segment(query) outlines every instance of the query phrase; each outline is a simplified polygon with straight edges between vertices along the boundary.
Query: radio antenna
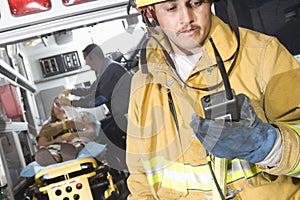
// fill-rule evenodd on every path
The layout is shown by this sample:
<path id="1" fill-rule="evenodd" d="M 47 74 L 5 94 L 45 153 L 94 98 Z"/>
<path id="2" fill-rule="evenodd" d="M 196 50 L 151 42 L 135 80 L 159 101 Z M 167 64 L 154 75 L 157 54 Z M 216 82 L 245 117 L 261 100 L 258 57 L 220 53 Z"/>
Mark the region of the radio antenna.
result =
<path id="1" fill-rule="evenodd" d="M 229 80 L 224 65 L 223 61 L 214 43 L 212 38 L 210 37 L 209 36 L 209 40 L 211 44 L 214 51 L 215 56 L 217 64 L 221 74 L 223 81 L 226 93 L 226 96 L 227 100 L 231 100 L 233 99 L 233 95 Z"/>

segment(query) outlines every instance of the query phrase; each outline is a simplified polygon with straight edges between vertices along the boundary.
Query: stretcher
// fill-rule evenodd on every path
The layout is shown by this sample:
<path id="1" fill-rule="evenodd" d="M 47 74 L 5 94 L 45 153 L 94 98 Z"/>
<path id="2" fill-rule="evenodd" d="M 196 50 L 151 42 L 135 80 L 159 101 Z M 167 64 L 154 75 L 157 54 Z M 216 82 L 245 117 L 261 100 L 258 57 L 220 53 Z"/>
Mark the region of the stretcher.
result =
<path id="1" fill-rule="evenodd" d="M 98 161 L 94 158 L 82 158 L 65 162 L 50 168 L 47 168 L 37 173 L 34 177 L 35 183 L 28 188 L 25 195 L 27 199 L 38 200 L 84 200 L 125 199 L 128 194 L 128 190 L 126 184 L 126 180 L 127 176 L 126 173 L 110 168 L 107 163 Z"/>
<path id="2" fill-rule="evenodd" d="M 24 177 L 29 177 L 34 179 L 34 183 L 27 189 L 24 195 L 26 199 L 35 200 L 121 200 L 126 199 L 129 192 L 126 182 L 128 175 L 127 169 L 123 167 L 124 163 L 120 161 L 114 149 L 107 151 L 107 146 L 96 142 L 88 142 L 85 146 L 77 155 L 76 159 L 50 165 L 45 167 L 38 165 L 35 161 L 26 166 L 22 171 L 20 175 Z M 96 123 L 96 136 L 99 137 L 104 134 L 100 134 L 100 125 Z M 97 122 L 94 116 L 87 112 L 83 112 L 93 120 Z M 68 110 L 73 116 L 77 114 L 75 110 Z M 100 138 L 99 141 L 104 140 Z"/>

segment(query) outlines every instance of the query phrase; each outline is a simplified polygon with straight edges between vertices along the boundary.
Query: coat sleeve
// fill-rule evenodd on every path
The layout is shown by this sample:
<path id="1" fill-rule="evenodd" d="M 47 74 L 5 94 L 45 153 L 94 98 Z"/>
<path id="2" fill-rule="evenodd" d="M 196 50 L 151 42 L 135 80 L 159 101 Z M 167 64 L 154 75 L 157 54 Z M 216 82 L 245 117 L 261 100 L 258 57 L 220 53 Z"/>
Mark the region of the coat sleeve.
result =
<path id="1" fill-rule="evenodd" d="M 134 82 L 133 80 L 132 85 L 130 99 L 128 113 L 127 139 L 126 156 L 126 161 L 130 174 L 130 175 L 127 181 L 128 187 L 130 191 L 130 195 L 128 196 L 128 200 L 143 200 L 141 199 L 149 200 L 154 199 L 152 194 L 152 190 L 153 190 L 148 182 L 144 168 L 142 162 L 142 154 L 139 149 L 139 146 L 142 146 L 141 134 L 141 128 L 138 127 L 139 121 L 139 111 L 140 107 L 138 103 L 136 98 L 138 98 L 135 94 L 134 89 Z M 142 95 L 139 93 L 139 97 Z"/>
<path id="2" fill-rule="evenodd" d="M 90 88 L 88 93 L 80 98 L 81 99 L 72 101 L 72 105 L 76 107 L 83 107 L 88 108 L 103 105 L 101 104 L 106 103 L 111 101 L 111 97 L 115 86 L 126 71 L 123 67 L 116 63 L 111 63 L 107 68 L 103 74 L 99 77 L 97 79 Z M 110 105 L 108 105 L 108 106 L 110 110 Z M 74 92 L 71 93 L 76 95 Z M 79 91 L 76 92 L 80 93 Z M 98 101 L 101 100 L 103 101 Z"/>
<path id="3" fill-rule="evenodd" d="M 265 72 L 264 70 L 265 77 L 267 77 L 263 104 L 266 117 L 270 124 L 272 124 L 279 128 L 282 139 L 282 155 L 279 163 L 277 166 L 270 169 L 263 169 L 268 173 L 276 175 L 288 175 L 296 177 L 300 177 L 300 88 L 300 65 L 292 55 L 291 55 L 275 38 L 265 50 L 270 53 L 265 55 L 264 66 Z"/>
<path id="4" fill-rule="evenodd" d="M 94 107 L 93 101 L 94 103 L 95 99 L 95 96 L 99 81 L 99 77 L 97 77 L 97 78 L 90 87 L 84 88 L 77 88 L 72 90 L 72 94 L 76 96 L 81 97 L 77 100 L 73 100 L 72 102 L 72 106 L 76 107 L 80 107 L 87 108 Z"/>
<path id="5" fill-rule="evenodd" d="M 82 97 L 87 95 L 91 93 L 95 93 L 99 80 L 99 77 L 97 77 L 97 79 L 88 87 L 80 87 L 72 89 L 72 94 L 76 96 Z"/>

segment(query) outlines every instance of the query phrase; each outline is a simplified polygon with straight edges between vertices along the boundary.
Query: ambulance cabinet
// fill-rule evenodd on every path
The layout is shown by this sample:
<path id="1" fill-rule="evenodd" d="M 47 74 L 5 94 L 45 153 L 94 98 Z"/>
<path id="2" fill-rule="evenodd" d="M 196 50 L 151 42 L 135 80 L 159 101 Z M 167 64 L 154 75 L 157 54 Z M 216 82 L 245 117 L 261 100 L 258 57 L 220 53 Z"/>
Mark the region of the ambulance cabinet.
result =
<path id="1" fill-rule="evenodd" d="M 25 186 L 26 182 L 25 178 L 19 176 L 20 172 L 26 165 L 26 163 L 30 162 L 30 154 L 31 154 L 30 150 L 29 141 L 26 137 L 27 133 L 27 124 L 22 122 L 1 122 L 0 125 L 0 182 L 2 189 L 6 194 L 8 199 L 15 199 L 15 195 Z"/>

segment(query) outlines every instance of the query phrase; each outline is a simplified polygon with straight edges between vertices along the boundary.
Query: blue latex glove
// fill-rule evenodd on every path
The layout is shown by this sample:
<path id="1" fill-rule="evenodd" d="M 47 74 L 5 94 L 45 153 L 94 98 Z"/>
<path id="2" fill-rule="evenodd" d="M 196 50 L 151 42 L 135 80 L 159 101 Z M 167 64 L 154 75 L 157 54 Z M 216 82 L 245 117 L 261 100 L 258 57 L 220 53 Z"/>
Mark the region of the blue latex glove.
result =
<path id="1" fill-rule="evenodd" d="M 221 158 L 226 158 L 231 160 L 235 158 L 243 159 L 253 163 L 257 163 L 263 160 L 271 150 L 275 142 L 277 136 L 275 128 L 271 125 L 263 122 L 258 118 L 252 106 L 250 105 L 249 100 L 245 95 L 238 95 L 238 102 L 242 103 L 239 121 L 226 121 L 221 119 L 215 120 L 204 119 L 195 114 L 190 125 L 191 125 L 197 137 L 205 148 L 214 155 Z"/>

